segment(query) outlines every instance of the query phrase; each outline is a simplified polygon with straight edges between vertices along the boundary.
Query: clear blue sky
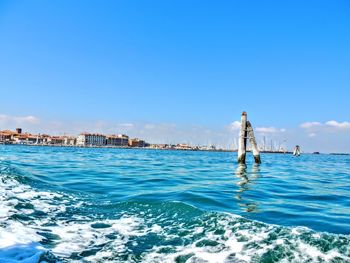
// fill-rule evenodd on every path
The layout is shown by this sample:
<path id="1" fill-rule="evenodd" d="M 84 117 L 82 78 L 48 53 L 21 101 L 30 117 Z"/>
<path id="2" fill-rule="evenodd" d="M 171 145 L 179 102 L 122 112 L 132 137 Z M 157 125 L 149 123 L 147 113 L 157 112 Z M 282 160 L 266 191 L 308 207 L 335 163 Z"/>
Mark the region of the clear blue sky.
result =
<path id="1" fill-rule="evenodd" d="M 75 120 L 101 120 L 121 122 L 162 122 L 205 125 L 211 127 L 221 126 L 238 119 L 242 110 L 246 110 L 258 126 L 295 127 L 304 122 L 311 121 L 325 122 L 331 120 L 350 121 L 350 1 L 344 1 L 127 1 L 2 1 L 0 3 L 0 113 L 16 116 L 31 115 L 46 119 Z"/>

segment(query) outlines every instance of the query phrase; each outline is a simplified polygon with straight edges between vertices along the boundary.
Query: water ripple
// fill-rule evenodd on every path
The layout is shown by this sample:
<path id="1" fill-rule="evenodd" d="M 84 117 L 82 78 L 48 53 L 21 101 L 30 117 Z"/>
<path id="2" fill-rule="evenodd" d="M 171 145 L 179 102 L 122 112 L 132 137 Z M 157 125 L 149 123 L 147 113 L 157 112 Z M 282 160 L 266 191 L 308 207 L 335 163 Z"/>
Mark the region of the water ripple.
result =
<path id="1" fill-rule="evenodd" d="M 235 165 L 236 154 L 223 152 L 202 152 L 83 148 L 6 146 L 0 146 L 0 183 L 1 187 L 0 200 L 0 247 L 4 248 L 5 241 L 14 244 L 27 244 L 20 251 L 31 251 L 33 258 L 54 262 L 57 258 L 90 262 L 104 262 L 111 258 L 113 262 L 134 261 L 156 261 L 199 262 L 203 259 L 210 261 L 249 262 L 274 262 L 282 259 L 288 262 L 345 262 L 349 260 L 350 209 L 350 156 L 314 155 L 305 154 L 298 158 L 288 155 L 262 154 L 263 165 L 257 166 L 252 163 L 252 157 L 248 156 L 249 163 L 243 167 Z M 6 246 L 8 256 L 16 252 L 15 247 Z"/>

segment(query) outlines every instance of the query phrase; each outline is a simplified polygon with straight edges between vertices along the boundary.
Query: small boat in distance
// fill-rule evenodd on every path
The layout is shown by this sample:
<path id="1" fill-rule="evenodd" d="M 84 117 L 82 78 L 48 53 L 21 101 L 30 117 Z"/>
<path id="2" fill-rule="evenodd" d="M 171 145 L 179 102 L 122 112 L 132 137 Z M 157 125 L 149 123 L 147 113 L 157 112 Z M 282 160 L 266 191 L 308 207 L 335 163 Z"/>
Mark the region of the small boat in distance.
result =
<path id="1" fill-rule="evenodd" d="M 300 156 L 301 152 L 300 147 L 299 145 L 296 145 L 294 149 L 293 154 L 295 156 Z"/>

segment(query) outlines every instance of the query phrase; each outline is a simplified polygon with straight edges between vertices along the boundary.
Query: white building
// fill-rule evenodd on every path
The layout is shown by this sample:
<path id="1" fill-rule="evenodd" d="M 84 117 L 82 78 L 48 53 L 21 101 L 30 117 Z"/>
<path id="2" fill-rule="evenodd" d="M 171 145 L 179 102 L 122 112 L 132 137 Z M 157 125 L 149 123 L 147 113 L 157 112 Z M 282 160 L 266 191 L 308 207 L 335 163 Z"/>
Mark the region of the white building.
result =
<path id="1" fill-rule="evenodd" d="M 76 145 L 76 137 L 70 136 L 64 136 L 64 145 Z"/>
<path id="2" fill-rule="evenodd" d="M 102 146 L 106 144 L 106 136 L 101 134 L 83 133 L 77 137 L 77 142 L 75 143 L 79 146 Z"/>

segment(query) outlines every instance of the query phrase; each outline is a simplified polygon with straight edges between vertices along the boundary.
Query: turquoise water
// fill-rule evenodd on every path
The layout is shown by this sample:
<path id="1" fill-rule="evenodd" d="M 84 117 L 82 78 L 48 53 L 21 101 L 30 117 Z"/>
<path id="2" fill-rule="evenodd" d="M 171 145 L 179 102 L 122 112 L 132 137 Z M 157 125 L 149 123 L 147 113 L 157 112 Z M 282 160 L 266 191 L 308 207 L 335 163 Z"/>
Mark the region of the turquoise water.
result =
<path id="1" fill-rule="evenodd" d="M 258 166 L 248 163 L 246 168 L 236 166 L 236 153 L 84 148 L 9 146 L 0 146 L 0 262 L 40 262 L 151 262 L 350 262 L 350 156 L 317 155 L 305 154 L 300 157 L 280 154 L 262 154 L 263 165 Z"/>

